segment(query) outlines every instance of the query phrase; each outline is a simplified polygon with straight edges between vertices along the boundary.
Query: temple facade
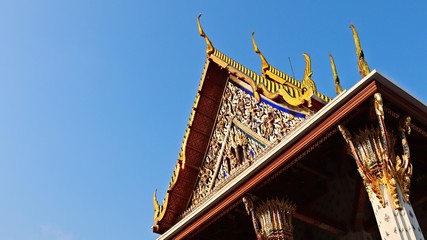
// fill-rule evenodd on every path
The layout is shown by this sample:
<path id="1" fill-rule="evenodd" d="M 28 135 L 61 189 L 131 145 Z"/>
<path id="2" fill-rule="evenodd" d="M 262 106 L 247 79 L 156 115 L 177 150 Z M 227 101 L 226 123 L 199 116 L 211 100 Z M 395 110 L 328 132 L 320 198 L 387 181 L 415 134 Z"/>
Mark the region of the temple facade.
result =
<path id="1" fill-rule="evenodd" d="M 228 239 L 410 239 L 424 240 L 427 224 L 427 161 L 424 157 L 427 149 L 427 107 L 376 70 L 371 71 L 365 58 L 356 29 L 351 25 L 361 80 L 348 90 L 342 90 L 333 57 L 330 57 L 336 96 L 329 97 L 317 91 L 316 85 L 312 78 L 311 62 L 309 54 L 303 54 L 306 62 L 303 80 L 294 79 L 272 66 L 260 50 L 252 33 L 252 41 L 255 53 L 260 57 L 262 74 L 258 74 L 238 63 L 216 49 L 201 27 L 199 15 L 198 22 L 199 32 L 206 42 L 206 62 L 174 171 L 164 199 L 159 201 L 154 193 L 154 220 L 152 231 L 159 234 L 159 239 L 199 239 L 203 240 Z"/>

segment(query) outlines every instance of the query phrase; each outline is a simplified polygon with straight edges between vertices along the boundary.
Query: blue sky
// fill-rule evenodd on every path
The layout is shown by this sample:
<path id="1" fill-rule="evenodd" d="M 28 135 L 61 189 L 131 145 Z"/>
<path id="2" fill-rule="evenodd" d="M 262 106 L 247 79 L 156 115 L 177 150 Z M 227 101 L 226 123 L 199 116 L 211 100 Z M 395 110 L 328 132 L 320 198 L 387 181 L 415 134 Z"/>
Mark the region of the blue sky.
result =
<path id="1" fill-rule="evenodd" d="M 202 25 L 216 48 L 251 69 L 260 72 L 260 60 L 251 47 L 250 34 L 255 31 L 258 45 L 271 64 L 291 75 L 288 58 L 291 58 L 296 79 L 302 79 L 304 63 L 303 52 L 309 53 L 312 58 L 313 77 L 319 90 L 331 97 L 335 97 L 328 54 L 334 55 L 343 88 L 348 89 L 359 80 L 353 41 L 349 24 L 353 23 L 358 29 L 365 55 L 371 69 L 375 68 L 425 103 L 426 97 L 425 75 L 427 48 L 427 4 L 424 0 L 407 3 L 400 1 L 358 1 L 353 3 L 325 1 L 264 1 L 257 3 L 242 1 L 110 1 L 92 0 L 82 1 L 17 0 L 0 2 L 0 240 L 38 240 L 153 239 L 157 236 L 151 233 L 153 211 L 152 198 L 154 190 L 158 188 L 158 197 L 162 199 L 171 177 L 205 61 L 205 42 L 198 36 L 196 22 L 197 13 L 203 13 Z"/>

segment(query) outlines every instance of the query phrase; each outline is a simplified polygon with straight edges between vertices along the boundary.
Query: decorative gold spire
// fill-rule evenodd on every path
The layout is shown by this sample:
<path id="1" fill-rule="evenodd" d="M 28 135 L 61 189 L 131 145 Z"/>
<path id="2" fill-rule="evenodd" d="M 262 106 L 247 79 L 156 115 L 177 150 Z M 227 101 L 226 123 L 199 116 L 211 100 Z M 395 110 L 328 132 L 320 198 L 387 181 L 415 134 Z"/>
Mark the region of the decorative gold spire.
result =
<path id="1" fill-rule="evenodd" d="M 361 46 L 358 34 L 354 26 L 355 25 L 350 24 L 350 28 L 352 29 L 353 35 L 354 40 L 356 48 L 356 53 L 358 60 L 358 70 L 362 76 L 363 77 L 364 77 L 370 73 L 370 69 L 367 63 L 364 58 L 364 54 Z"/>
<path id="2" fill-rule="evenodd" d="M 266 59 L 259 49 L 255 41 L 254 36 L 255 32 L 252 32 L 252 36 L 251 37 L 254 50 L 260 57 L 262 62 L 262 71 L 263 75 L 265 75 L 267 70 L 271 67 L 270 66 Z"/>
<path id="3" fill-rule="evenodd" d="M 199 14 L 197 20 L 198 25 L 198 29 L 200 36 L 202 36 L 205 40 L 207 45 L 206 52 L 207 56 L 211 55 L 214 51 L 214 49 L 213 45 L 209 39 L 204 32 L 201 26 L 200 21 L 201 14 Z"/>
<path id="4" fill-rule="evenodd" d="M 306 66 L 304 72 L 304 77 L 301 83 L 302 83 L 301 88 L 303 89 L 301 90 L 303 95 L 309 90 L 311 89 L 313 94 L 316 90 L 316 86 L 314 82 L 311 78 L 312 74 L 311 64 L 311 60 L 310 56 L 306 53 L 303 53 L 303 54 L 305 58 Z"/>
<path id="5" fill-rule="evenodd" d="M 330 63 L 331 61 L 331 66 L 333 74 L 334 84 L 335 90 L 337 95 L 341 93 L 342 92 L 342 88 L 340 84 L 340 80 L 337 72 L 335 63 L 332 55 L 330 54 L 329 53 Z"/>

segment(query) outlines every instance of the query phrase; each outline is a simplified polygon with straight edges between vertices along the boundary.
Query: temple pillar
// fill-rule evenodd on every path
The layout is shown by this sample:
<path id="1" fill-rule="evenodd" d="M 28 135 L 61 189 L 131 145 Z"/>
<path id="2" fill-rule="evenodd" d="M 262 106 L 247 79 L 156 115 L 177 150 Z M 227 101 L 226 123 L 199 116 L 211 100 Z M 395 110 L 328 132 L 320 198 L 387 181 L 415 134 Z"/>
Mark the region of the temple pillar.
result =
<path id="1" fill-rule="evenodd" d="M 375 216 L 382 239 L 407 239 L 420 240 L 424 239 L 423 235 L 412 207 L 410 203 L 405 201 L 402 196 L 403 196 L 399 186 L 397 189 L 398 193 L 397 196 L 402 203 L 401 209 L 393 209 L 392 205 L 392 201 L 394 201 L 388 188 L 384 186 L 380 186 L 380 189 L 384 197 L 384 201 L 385 207 L 382 207 L 382 205 L 378 198 L 372 198 L 371 201 Z"/>
<path id="2" fill-rule="evenodd" d="M 410 153 L 406 135 L 410 133 L 410 117 L 402 118 L 397 129 L 397 136 L 391 132 L 387 131 L 384 119 L 384 115 L 382 99 L 380 93 L 374 94 L 375 111 L 378 121 L 378 127 L 374 127 L 358 130 L 356 134 L 351 134 L 344 126 L 340 125 L 339 128 L 349 148 L 350 153 L 355 160 L 372 205 L 379 230 L 382 239 L 399 239 L 424 240 L 421 230 L 409 199 L 409 195 L 410 179 L 412 175 L 412 165 L 410 162 Z M 395 154 L 395 143 L 399 142 L 402 148 L 402 152 L 401 156 Z"/>

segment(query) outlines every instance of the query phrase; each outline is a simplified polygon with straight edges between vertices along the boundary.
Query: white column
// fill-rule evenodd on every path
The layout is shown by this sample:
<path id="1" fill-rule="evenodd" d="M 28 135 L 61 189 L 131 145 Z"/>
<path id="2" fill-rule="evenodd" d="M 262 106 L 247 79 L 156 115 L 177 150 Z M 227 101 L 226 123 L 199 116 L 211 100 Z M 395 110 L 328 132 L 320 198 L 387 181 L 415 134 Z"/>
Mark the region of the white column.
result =
<path id="1" fill-rule="evenodd" d="M 370 197 L 371 202 L 374 212 L 378 227 L 383 240 L 393 240 L 397 239 L 408 240 L 424 240 L 424 238 L 412 207 L 410 203 L 406 202 L 402 196 L 402 192 L 400 191 L 400 187 L 398 187 L 398 197 L 401 203 L 401 209 L 393 209 L 392 205 L 393 198 L 392 200 L 391 195 L 389 189 L 381 184 L 380 189 L 384 198 L 385 207 L 382 206 L 378 198 L 374 196 Z"/>

